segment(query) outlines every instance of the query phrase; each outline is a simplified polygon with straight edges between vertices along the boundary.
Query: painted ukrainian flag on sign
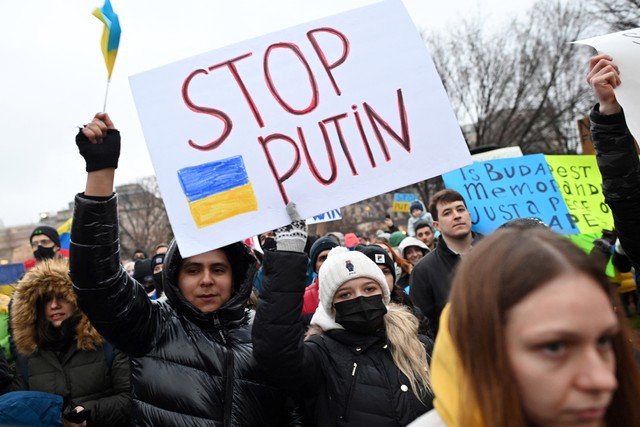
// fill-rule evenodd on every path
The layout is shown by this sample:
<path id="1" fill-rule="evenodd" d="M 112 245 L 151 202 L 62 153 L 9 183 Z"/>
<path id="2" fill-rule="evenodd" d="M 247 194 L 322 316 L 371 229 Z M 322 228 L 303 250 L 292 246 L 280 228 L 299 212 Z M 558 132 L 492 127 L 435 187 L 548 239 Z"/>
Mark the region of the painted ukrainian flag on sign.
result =
<path id="1" fill-rule="evenodd" d="M 241 214 L 258 210 L 258 204 L 241 155 L 200 165 L 184 168 L 178 171 L 178 177 L 187 199 L 192 216 L 198 228 L 202 228 Z"/>

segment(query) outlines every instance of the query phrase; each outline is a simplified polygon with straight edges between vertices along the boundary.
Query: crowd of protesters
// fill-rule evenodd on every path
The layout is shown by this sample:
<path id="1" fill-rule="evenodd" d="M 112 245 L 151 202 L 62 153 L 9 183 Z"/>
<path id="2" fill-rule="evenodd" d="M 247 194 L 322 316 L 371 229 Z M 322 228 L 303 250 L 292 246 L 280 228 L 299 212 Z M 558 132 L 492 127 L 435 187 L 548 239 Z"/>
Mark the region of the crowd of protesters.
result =
<path id="1" fill-rule="evenodd" d="M 122 140 L 108 114 L 99 112 L 78 134 L 75 141 L 87 167 L 85 190 L 76 196 L 68 260 L 60 254 L 60 237 L 53 227 L 37 226 L 29 238 L 36 264 L 19 279 L 9 305 L 9 315 L 0 319 L 0 425 L 93 426 L 501 426 L 640 426 L 640 407 L 632 403 L 640 396 L 640 376 L 635 334 L 627 324 L 628 304 L 620 301 L 622 275 L 634 285 L 640 262 L 640 160 L 614 91 L 623 81 L 612 57 L 601 55 L 591 58 L 587 79 L 598 102 L 589 115 L 605 199 L 613 214 L 615 232 L 605 231 L 589 255 L 533 217 L 512 220 L 486 237 L 472 231 L 472 217 L 463 195 L 451 189 L 440 190 L 427 201 L 411 202 L 407 227 L 396 227 L 389 214 L 370 237 L 355 229 L 312 237 L 292 201 L 286 207 L 292 223 L 257 236 L 255 249 L 240 242 L 184 258 L 176 241 L 156 246 L 151 256 L 141 248 L 124 260 L 120 252 L 115 176 Z M 606 276 L 597 254 L 614 261 L 618 282 Z"/>

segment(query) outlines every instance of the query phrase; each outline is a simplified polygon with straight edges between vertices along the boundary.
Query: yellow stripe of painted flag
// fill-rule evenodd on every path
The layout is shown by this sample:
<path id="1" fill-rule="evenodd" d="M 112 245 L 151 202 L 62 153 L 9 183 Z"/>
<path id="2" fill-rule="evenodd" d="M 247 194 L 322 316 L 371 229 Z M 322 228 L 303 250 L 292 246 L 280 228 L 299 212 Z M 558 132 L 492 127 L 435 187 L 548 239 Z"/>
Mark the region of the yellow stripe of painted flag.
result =
<path id="1" fill-rule="evenodd" d="M 244 185 L 200 199 L 196 201 L 189 203 L 189 208 L 198 228 L 202 228 L 209 225 L 225 220 L 240 214 L 258 210 L 258 204 L 251 184 L 250 182 Z"/>
<path id="2" fill-rule="evenodd" d="M 247 173 L 242 156 L 234 156 L 229 158 L 222 159 L 207 163 L 188 167 L 178 170 L 178 177 L 188 203 L 193 219 L 199 229 L 238 215 L 258 210 L 257 200 Z"/>

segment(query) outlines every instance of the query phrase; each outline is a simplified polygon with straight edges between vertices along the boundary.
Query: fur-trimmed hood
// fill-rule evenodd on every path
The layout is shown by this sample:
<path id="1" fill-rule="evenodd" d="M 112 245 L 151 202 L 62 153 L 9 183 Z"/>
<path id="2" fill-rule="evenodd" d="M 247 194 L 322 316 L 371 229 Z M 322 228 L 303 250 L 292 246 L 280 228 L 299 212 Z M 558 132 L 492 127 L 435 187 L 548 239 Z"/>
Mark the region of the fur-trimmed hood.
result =
<path id="1" fill-rule="evenodd" d="M 77 298 L 72 286 L 72 282 L 69 276 L 69 266 L 67 260 L 55 258 L 39 263 L 20 280 L 13 295 L 13 300 L 10 311 L 12 332 L 13 339 L 19 354 L 29 356 L 37 351 L 39 344 L 36 337 L 37 309 L 37 303 L 40 298 L 53 294 L 61 295 L 68 301 L 77 307 Z M 80 319 L 75 328 L 75 339 L 77 348 L 84 351 L 93 350 L 103 345 L 104 340 L 90 323 L 87 317 L 78 309 Z"/>

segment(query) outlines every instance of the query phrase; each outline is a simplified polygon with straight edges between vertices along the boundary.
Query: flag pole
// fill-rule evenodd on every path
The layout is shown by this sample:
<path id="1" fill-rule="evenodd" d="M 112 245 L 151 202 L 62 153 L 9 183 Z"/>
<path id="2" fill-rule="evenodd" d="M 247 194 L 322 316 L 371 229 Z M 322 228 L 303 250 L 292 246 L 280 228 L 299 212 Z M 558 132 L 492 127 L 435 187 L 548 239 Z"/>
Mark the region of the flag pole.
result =
<path id="1" fill-rule="evenodd" d="M 107 99 L 109 90 L 110 82 L 110 78 L 108 78 L 106 88 L 104 102 L 102 111 L 105 112 L 106 112 Z"/>

